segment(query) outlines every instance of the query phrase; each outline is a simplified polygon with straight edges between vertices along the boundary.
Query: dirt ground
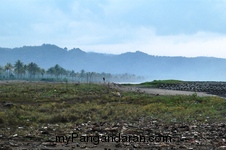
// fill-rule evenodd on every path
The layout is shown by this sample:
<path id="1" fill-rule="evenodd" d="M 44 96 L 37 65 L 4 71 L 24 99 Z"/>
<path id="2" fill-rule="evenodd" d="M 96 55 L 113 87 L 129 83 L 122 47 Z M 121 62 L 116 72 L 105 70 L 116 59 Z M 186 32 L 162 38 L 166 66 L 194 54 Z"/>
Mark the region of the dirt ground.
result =
<path id="1" fill-rule="evenodd" d="M 217 95 L 208 94 L 203 92 L 199 92 L 185 91 L 173 90 L 169 90 L 154 88 L 141 88 L 129 86 L 130 87 L 126 86 L 122 86 L 118 87 L 119 90 L 126 91 L 130 91 L 144 93 L 155 95 L 193 95 L 195 92 L 197 95 L 198 96 L 215 96 Z"/>
<path id="2" fill-rule="evenodd" d="M 75 125 L 73 129 L 67 130 L 71 133 L 65 133 L 61 131 L 58 131 L 57 126 L 48 125 L 39 129 L 35 129 L 35 135 L 19 136 L 16 133 L 9 137 L 5 137 L 4 134 L 0 134 L 0 150 L 54 150 L 84 149 L 97 150 L 119 150 L 148 149 L 157 150 L 161 149 L 165 150 L 170 149 L 187 149 L 191 150 L 200 149 L 214 149 L 218 150 L 222 149 L 226 149 L 226 124 L 222 122 L 201 124 L 187 124 L 185 123 L 181 124 L 177 123 L 173 124 L 166 124 L 158 120 L 150 118 L 140 118 L 142 119 L 132 122 L 117 122 L 113 124 L 106 123 L 102 124 L 94 123 L 85 123 L 81 125 Z M 111 88 L 116 88 L 120 91 L 130 91 L 155 95 L 191 95 L 195 92 L 167 90 L 152 88 L 141 88 L 115 85 Z M 110 142 L 103 142 L 99 140 L 98 144 L 94 144 L 94 142 L 81 142 L 81 136 L 85 137 L 98 135 L 100 137 L 108 136 L 109 134 L 116 137 L 120 134 L 125 137 L 133 137 L 130 142 L 126 141 L 118 142 L 114 141 Z M 175 138 L 171 141 L 159 141 L 155 140 L 147 142 L 136 141 L 132 140 L 144 136 L 147 138 L 151 136 L 156 137 L 163 137 L 169 136 Z M 59 132 L 63 136 L 68 136 L 74 132 L 80 136 L 77 141 L 66 143 L 66 141 L 57 141 L 56 136 Z M 216 96 L 197 91 L 197 96 Z M 8 132 L 9 129 L 6 127 L 1 129 L 1 133 Z M 9 83 L 1 80 L 0 84 L 4 84 Z M 27 130 L 22 128 L 21 130 Z"/>

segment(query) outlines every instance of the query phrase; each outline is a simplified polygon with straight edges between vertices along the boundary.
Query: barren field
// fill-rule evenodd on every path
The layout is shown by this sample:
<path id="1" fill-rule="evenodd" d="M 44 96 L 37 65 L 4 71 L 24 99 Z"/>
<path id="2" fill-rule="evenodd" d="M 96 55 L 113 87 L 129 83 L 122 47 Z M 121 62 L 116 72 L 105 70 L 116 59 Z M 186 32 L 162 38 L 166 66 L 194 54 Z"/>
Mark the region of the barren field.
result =
<path id="1" fill-rule="evenodd" d="M 196 92 L 169 90 L 153 88 L 143 88 L 132 86 L 123 86 L 115 84 L 86 84 L 64 83 L 24 82 L 1 82 L 0 87 L 0 149 L 44 149 L 91 149 L 95 150 L 100 149 L 106 150 L 123 149 L 222 149 L 226 149 L 226 102 L 223 98 L 202 92 Z"/>

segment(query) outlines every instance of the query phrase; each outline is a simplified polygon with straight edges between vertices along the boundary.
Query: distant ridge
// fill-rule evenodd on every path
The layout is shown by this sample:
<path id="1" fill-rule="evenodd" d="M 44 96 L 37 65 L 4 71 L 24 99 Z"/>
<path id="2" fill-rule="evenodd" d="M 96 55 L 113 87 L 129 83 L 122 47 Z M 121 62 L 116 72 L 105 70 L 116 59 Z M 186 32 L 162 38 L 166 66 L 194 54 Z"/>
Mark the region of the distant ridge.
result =
<path id="1" fill-rule="evenodd" d="M 0 65 L 4 66 L 5 64 L 9 62 L 13 64 L 18 60 L 20 60 L 25 63 L 35 62 L 41 67 L 47 69 L 57 64 L 58 64 L 65 68 L 65 69 L 79 71 L 83 69 L 86 71 L 105 72 L 116 74 L 123 73 L 127 73 L 145 76 L 151 79 L 170 79 L 193 80 L 226 81 L 226 59 L 210 57 L 196 57 L 192 58 L 182 57 L 177 57 L 157 56 L 149 55 L 140 51 L 133 52 L 129 52 L 117 55 L 97 53 L 91 52 L 85 52 L 78 48 L 74 48 L 70 50 L 66 48 L 61 48 L 55 45 L 48 44 L 44 44 L 40 46 L 25 46 L 18 48 L 0 48 Z"/>

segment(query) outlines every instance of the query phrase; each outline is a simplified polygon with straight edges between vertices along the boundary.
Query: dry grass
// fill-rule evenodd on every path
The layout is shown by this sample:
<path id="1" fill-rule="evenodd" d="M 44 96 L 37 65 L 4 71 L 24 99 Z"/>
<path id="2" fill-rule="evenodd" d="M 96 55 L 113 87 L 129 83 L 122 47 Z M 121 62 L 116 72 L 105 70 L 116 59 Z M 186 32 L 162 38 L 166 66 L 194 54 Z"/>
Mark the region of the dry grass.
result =
<path id="1" fill-rule="evenodd" d="M 15 83 L 1 84 L 0 89 L 0 127 L 15 126 L 27 126 L 43 124 L 68 123 L 81 123 L 89 121 L 96 122 L 132 121 L 144 117 L 154 117 L 165 121 L 166 122 L 190 122 L 197 121 L 202 122 L 225 121 L 226 113 L 226 103 L 225 99 L 214 97 L 199 97 L 195 94 L 191 96 L 153 96 L 146 94 L 142 94 L 131 92 L 126 92 L 122 93 L 122 97 L 118 97 L 111 93 L 118 92 L 114 89 L 109 89 L 106 85 L 90 84 L 80 84 L 78 87 L 71 83 L 66 84 L 64 83 L 36 83 L 33 82 L 29 83 Z M 6 102 L 15 104 L 12 108 L 4 107 Z"/>

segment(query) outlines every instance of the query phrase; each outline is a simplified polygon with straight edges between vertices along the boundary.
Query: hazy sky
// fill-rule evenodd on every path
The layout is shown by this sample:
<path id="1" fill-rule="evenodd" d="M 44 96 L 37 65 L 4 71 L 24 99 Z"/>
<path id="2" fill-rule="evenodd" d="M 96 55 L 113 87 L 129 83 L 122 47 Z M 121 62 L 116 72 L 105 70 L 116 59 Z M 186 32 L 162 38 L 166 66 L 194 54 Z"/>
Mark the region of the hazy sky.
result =
<path id="1" fill-rule="evenodd" d="M 91 51 L 96 52 L 117 54 L 126 52 L 139 50 L 152 55 L 185 56 L 191 57 L 198 56 L 207 56 L 222 57 L 226 58 L 226 0 L 0 0 L 0 47 L 8 47 L 10 48 L 26 46 L 42 45 L 43 43 L 54 44 L 62 48 L 66 47 L 69 49 L 78 47 L 85 51 Z"/>

